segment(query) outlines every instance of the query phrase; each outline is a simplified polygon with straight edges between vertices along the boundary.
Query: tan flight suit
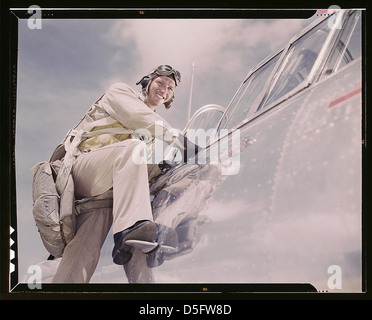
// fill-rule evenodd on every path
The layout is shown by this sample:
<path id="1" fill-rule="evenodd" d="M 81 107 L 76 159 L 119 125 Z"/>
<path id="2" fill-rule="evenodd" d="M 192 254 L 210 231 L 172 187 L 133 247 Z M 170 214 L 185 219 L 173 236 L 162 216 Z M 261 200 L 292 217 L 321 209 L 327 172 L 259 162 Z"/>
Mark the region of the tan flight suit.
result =
<path id="1" fill-rule="evenodd" d="M 78 199 L 100 195 L 113 188 L 113 208 L 104 208 L 83 213 L 77 216 L 77 228 L 75 236 L 66 247 L 53 281 L 57 283 L 84 283 L 89 281 L 93 274 L 98 262 L 101 248 L 112 224 L 114 234 L 131 226 L 138 220 L 153 220 L 149 194 L 149 181 L 155 176 L 160 174 L 160 170 L 156 164 L 150 165 L 144 162 L 139 163 L 133 156 L 133 152 L 147 153 L 146 144 L 142 141 L 131 138 L 131 133 L 119 134 L 110 133 L 93 136 L 81 142 L 75 151 L 77 156 L 73 163 L 72 172 L 75 188 L 75 194 Z M 122 83 L 116 83 L 110 87 L 106 93 L 96 101 L 84 117 L 74 129 L 74 132 L 81 130 L 89 132 L 112 127 L 122 127 L 127 128 L 128 132 L 145 129 L 155 138 L 161 139 L 170 144 L 176 140 L 177 132 L 160 116 L 149 108 L 143 101 L 143 96 L 136 92 L 127 85 Z M 67 134 L 65 141 L 71 140 L 71 136 Z M 158 123 L 162 123 L 162 128 L 156 127 Z"/>

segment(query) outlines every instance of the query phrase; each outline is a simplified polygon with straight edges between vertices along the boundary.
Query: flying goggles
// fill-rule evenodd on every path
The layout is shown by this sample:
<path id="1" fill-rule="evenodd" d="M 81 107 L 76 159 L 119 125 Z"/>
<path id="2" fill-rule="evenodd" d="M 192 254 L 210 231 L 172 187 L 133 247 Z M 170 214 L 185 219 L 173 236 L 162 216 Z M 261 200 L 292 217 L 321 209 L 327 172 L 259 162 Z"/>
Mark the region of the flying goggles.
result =
<path id="1" fill-rule="evenodd" d="M 181 75 L 180 72 L 172 68 L 171 66 L 167 65 L 161 65 L 158 67 L 149 74 L 154 74 L 160 76 L 165 76 L 169 77 L 172 76 L 172 77 L 175 82 L 176 86 L 180 83 L 181 79 Z"/>

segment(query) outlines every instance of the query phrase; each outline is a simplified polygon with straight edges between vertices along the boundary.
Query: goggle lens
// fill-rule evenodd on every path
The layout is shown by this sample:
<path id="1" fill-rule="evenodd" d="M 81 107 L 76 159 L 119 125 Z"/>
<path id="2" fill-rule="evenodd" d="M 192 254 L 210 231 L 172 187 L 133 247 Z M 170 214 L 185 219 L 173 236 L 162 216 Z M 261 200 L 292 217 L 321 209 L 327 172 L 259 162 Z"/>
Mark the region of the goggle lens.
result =
<path id="1" fill-rule="evenodd" d="M 181 81 L 181 76 L 180 72 L 172 68 L 171 66 L 167 65 L 161 65 L 153 72 L 156 73 L 158 75 L 167 76 L 174 75 L 174 79 L 176 83 L 177 86 L 180 81 Z"/>

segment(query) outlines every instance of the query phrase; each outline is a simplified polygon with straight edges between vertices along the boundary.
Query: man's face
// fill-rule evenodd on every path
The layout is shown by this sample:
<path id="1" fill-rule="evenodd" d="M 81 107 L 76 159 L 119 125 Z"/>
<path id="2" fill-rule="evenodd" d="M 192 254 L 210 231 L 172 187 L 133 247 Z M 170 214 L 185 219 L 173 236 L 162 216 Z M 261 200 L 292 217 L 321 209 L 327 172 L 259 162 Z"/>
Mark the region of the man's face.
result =
<path id="1" fill-rule="evenodd" d="M 171 78 L 164 76 L 159 76 L 152 81 L 149 88 L 148 95 L 146 103 L 151 109 L 155 109 L 156 107 L 169 101 L 173 96 L 175 88 L 175 82 Z"/>

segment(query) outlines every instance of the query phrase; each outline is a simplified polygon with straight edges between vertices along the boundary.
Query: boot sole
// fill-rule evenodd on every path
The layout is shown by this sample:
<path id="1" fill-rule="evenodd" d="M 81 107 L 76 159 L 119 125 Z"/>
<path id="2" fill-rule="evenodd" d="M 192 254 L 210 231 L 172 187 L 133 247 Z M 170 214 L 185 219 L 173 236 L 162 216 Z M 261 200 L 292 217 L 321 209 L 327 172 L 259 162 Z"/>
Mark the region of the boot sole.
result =
<path id="1" fill-rule="evenodd" d="M 158 225 L 158 238 L 156 239 L 159 244 L 157 248 L 147 254 L 146 259 L 147 264 L 148 268 L 154 268 L 160 266 L 164 262 L 166 254 L 175 254 L 178 250 L 178 237 L 177 232 L 173 229 L 163 225 Z"/>
<path id="2" fill-rule="evenodd" d="M 151 221 L 147 221 L 142 223 L 137 226 L 121 239 L 119 241 L 119 245 L 115 245 L 113 251 L 112 255 L 114 264 L 123 265 L 129 262 L 132 256 L 132 246 L 126 244 L 126 241 L 131 240 L 135 240 L 146 241 L 151 242 L 155 234 L 156 230 L 156 224 Z"/>

